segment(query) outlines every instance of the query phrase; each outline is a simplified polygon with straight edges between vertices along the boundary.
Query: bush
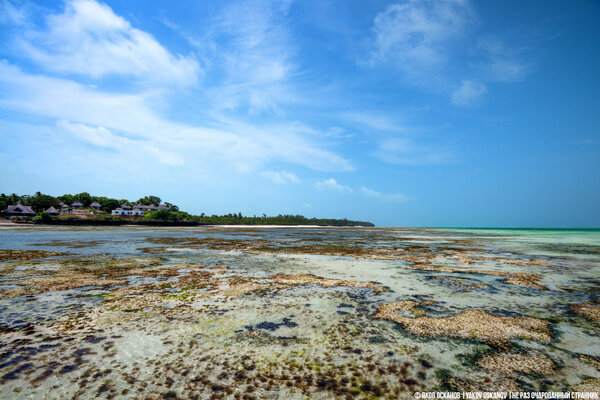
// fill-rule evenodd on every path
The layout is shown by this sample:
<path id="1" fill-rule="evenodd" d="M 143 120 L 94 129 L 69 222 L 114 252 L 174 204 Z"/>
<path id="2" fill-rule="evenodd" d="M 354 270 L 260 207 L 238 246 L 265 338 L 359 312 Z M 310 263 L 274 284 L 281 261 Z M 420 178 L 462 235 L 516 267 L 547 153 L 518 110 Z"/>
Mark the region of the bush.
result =
<path id="1" fill-rule="evenodd" d="M 145 215 L 144 218 L 146 220 L 150 220 L 173 221 L 180 221 L 191 220 L 194 218 L 190 214 L 183 212 L 172 211 L 164 210 L 158 210 Z"/>
<path id="2" fill-rule="evenodd" d="M 36 220 L 39 220 L 44 223 L 50 222 L 53 219 L 51 215 L 45 212 L 41 212 L 36 216 Z"/>

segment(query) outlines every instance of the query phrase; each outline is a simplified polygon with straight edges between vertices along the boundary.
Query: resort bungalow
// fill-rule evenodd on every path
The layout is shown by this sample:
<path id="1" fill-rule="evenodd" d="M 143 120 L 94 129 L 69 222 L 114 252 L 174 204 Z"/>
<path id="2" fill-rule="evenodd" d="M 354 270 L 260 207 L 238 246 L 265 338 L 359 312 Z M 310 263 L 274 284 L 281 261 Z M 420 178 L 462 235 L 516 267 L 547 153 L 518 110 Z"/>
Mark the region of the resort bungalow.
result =
<path id="1" fill-rule="evenodd" d="M 83 207 L 83 204 L 81 202 L 77 201 L 76 201 L 72 203 L 71 206 L 74 209 L 78 209 Z"/>
<path id="2" fill-rule="evenodd" d="M 89 206 L 91 208 L 95 208 L 93 209 L 99 210 L 101 206 L 100 205 L 97 201 L 92 202 Z"/>
<path id="3" fill-rule="evenodd" d="M 26 206 L 22 205 L 19 200 L 16 205 L 9 205 L 7 209 L 3 211 L 4 214 L 10 216 L 35 216 L 36 213 L 32 210 L 30 206 Z"/>
<path id="4" fill-rule="evenodd" d="M 52 206 L 45 210 L 46 213 L 51 215 L 55 215 L 55 216 L 59 214 L 59 211 L 57 210 Z"/>
<path id="5" fill-rule="evenodd" d="M 167 205 L 163 204 L 162 203 L 159 207 L 158 205 L 158 209 L 161 210 L 169 210 L 169 207 Z"/>
<path id="6" fill-rule="evenodd" d="M 120 208 L 124 210 L 131 210 L 132 207 L 127 203 L 126 202 L 122 204 Z"/>
<path id="7" fill-rule="evenodd" d="M 144 212 L 142 210 L 136 209 L 131 209 L 131 207 L 128 208 L 130 209 L 124 209 L 123 207 L 119 207 L 119 208 L 114 209 L 111 214 L 113 215 L 122 216 L 143 216 Z"/>
<path id="8" fill-rule="evenodd" d="M 59 200 L 59 202 L 60 212 L 64 213 L 68 213 L 71 209 L 68 205 L 63 202 Z"/>
<path id="9" fill-rule="evenodd" d="M 144 205 L 144 204 L 139 203 L 134 206 L 134 209 L 138 209 L 143 211 L 144 212 L 148 212 L 155 211 L 159 209 L 156 205 L 152 204 L 148 205 Z"/>

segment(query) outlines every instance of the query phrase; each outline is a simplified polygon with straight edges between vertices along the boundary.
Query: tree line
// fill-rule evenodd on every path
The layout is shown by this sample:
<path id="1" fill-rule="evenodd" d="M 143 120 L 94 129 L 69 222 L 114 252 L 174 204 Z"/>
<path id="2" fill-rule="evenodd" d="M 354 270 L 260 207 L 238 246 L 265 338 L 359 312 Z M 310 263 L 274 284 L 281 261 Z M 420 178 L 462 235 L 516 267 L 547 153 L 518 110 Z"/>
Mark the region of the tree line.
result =
<path id="1" fill-rule="evenodd" d="M 66 194 L 56 197 L 37 192 L 33 195 L 18 195 L 14 193 L 9 195 L 4 194 L 0 194 L 0 211 L 7 209 L 8 205 L 13 205 L 19 202 L 23 205 L 29 206 L 36 212 L 42 212 L 51 207 L 55 207 L 58 211 L 61 201 L 65 204 L 70 205 L 76 201 L 82 203 L 83 207 L 88 207 L 95 201 L 100 204 L 100 209 L 108 213 L 126 203 L 132 206 L 139 203 L 146 205 L 153 204 L 157 206 L 161 204 L 161 198 L 153 195 L 143 197 L 134 202 L 127 199 L 119 199 L 102 196 L 93 196 L 86 192 L 75 194 Z M 173 210 L 178 212 L 178 207 L 168 203 L 164 203 Z"/>
<path id="2" fill-rule="evenodd" d="M 366 221 L 356 221 L 345 219 L 326 219 L 310 218 L 300 215 L 286 215 L 268 216 L 264 214 L 261 216 L 244 216 L 240 213 L 217 215 L 212 215 L 208 216 L 204 214 L 198 215 L 191 215 L 187 213 L 163 210 L 159 210 L 151 213 L 144 216 L 144 219 L 153 220 L 182 221 L 193 221 L 200 224 L 211 225 L 301 225 L 324 226 L 375 226 L 371 223 Z"/>
<path id="3" fill-rule="evenodd" d="M 191 221 L 208 225 L 304 225 L 327 226 L 375 226 L 371 223 L 366 221 L 356 221 L 345 219 L 328 219 L 308 218 L 304 216 L 287 214 L 286 215 L 268 216 L 264 213 L 260 216 L 243 216 L 241 212 L 218 215 L 207 215 L 203 213 L 199 215 L 193 215 L 182 211 L 175 205 L 165 202 L 169 210 L 160 210 L 144 214 L 143 219 L 148 220 L 173 221 Z M 134 206 L 139 203 L 146 205 L 160 205 L 162 201 L 160 197 L 152 195 L 143 197 L 135 201 L 98 196 L 93 196 L 86 192 L 75 194 L 66 194 L 55 197 L 37 192 L 33 195 L 0 194 L 0 211 L 7 209 L 8 205 L 13 205 L 19 202 L 23 205 L 30 206 L 36 213 L 42 213 L 50 207 L 60 208 L 60 201 L 68 205 L 78 201 L 85 207 L 89 207 L 94 200 L 100 204 L 100 210 L 110 213 L 124 203 Z M 113 219 L 121 219 L 119 216 L 104 216 Z M 46 220 L 49 216 L 43 215 Z"/>

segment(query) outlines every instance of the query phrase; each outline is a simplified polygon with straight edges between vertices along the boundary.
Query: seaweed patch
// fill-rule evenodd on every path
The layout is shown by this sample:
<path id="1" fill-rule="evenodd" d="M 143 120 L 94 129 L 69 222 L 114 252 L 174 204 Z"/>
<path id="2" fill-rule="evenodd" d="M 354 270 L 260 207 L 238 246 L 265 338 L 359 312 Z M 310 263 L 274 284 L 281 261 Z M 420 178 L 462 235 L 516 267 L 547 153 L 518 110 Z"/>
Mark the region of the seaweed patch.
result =
<path id="1" fill-rule="evenodd" d="M 549 328 L 549 322 L 531 317 L 510 317 L 494 315 L 482 310 L 470 310 L 447 318 L 434 318 L 425 316 L 407 317 L 400 314 L 396 310 L 408 310 L 414 313 L 415 307 L 423 305 L 412 302 L 402 302 L 398 303 L 388 303 L 379 305 L 373 318 L 393 321 L 398 323 L 410 332 L 424 337 L 447 336 L 468 339 L 475 339 L 490 343 L 502 343 L 514 338 L 528 338 L 547 343 L 552 340 L 552 333 Z"/>

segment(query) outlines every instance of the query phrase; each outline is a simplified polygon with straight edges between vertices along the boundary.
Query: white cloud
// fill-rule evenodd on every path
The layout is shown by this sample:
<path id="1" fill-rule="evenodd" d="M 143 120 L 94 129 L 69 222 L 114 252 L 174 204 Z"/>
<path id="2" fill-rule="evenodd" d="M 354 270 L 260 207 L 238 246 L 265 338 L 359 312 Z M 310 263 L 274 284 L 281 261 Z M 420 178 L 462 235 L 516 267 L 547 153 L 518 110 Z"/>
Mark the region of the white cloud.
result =
<path id="1" fill-rule="evenodd" d="M 46 29 L 39 31 L 30 30 L 20 42 L 20 47 L 25 54 L 43 67 L 56 72 L 70 73 L 97 78 L 112 75 L 134 76 L 141 81 L 146 81 L 187 85 L 195 84 L 200 70 L 198 63 L 194 58 L 171 54 L 149 33 L 133 28 L 127 20 L 115 14 L 109 6 L 92 0 L 72 0 L 67 3 L 63 13 L 48 16 L 46 20 Z"/>
<path id="2" fill-rule="evenodd" d="M 65 120 L 57 121 L 57 126 L 71 133 L 77 138 L 86 143 L 103 148 L 107 148 L 118 151 L 127 153 L 134 152 L 144 152 L 160 162 L 159 163 L 170 166 L 180 166 L 184 164 L 183 158 L 176 154 L 150 144 L 143 140 L 134 140 L 129 138 L 116 135 L 104 127 L 100 126 L 90 126 L 79 123 L 72 123 Z"/>
<path id="3" fill-rule="evenodd" d="M 340 115 L 343 119 L 370 129 L 379 131 L 396 132 L 400 132 L 404 131 L 404 127 L 388 116 L 365 112 L 351 112 Z"/>
<path id="4" fill-rule="evenodd" d="M 212 21 L 208 33 L 192 35 L 169 22 L 170 26 L 179 31 L 197 50 L 200 56 L 212 68 L 208 71 L 218 83 L 207 88 L 207 95 L 211 100 L 211 105 L 217 110 L 230 110 L 245 109 L 253 113 L 268 111 L 279 111 L 280 103 L 296 101 L 298 90 L 290 86 L 290 81 L 296 69 L 293 59 L 295 52 L 295 43 L 291 38 L 286 25 L 289 1 L 263 0 L 250 2 L 238 2 L 224 7 Z"/>
<path id="5" fill-rule="evenodd" d="M 271 180 L 275 184 L 300 183 L 300 179 L 294 174 L 290 172 L 284 171 L 272 171 L 266 170 L 268 171 L 261 171 L 261 175 L 263 178 Z"/>
<path id="6" fill-rule="evenodd" d="M 485 85 L 479 82 L 467 80 L 463 80 L 458 88 L 452 93 L 451 98 L 452 102 L 454 105 L 463 107 L 471 105 L 477 102 L 487 91 L 487 89 Z"/>
<path id="7" fill-rule="evenodd" d="M 7 0 L 0 1 L 0 23 L 6 24 L 23 25 L 26 21 L 26 13 L 24 8 L 18 8 L 13 5 Z"/>
<path id="8" fill-rule="evenodd" d="M 376 150 L 371 154 L 375 157 L 382 161 L 393 164 L 406 165 L 429 165 L 450 162 L 453 158 L 452 152 L 439 148 L 432 148 L 417 145 L 411 140 L 407 138 L 401 138 L 393 137 L 385 139 L 378 143 Z"/>
<path id="9" fill-rule="evenodd" d="M 94 127 L 83 124 L 73 123 L 66 120 L 57 121 L 57 126 L 73 134 L 77 138 L 87 143 L 100 147 L 116 149 L 130 144 L 131 141 L 125 138 L 119 137 L 115 135 L 107 129 L 103 127 Z"/>
<path id="10" fill-rule="evenodd" d="M 66 120 L 61 127 L 98 146 L 109 146 L 116 132 L 119 137 L 128 138 L 136 142 L 136 146 L 120 146 L 119 151 L 135 152 L 141 149 L 164 163 L 175 166 L 190 162 L 209 168 L 215 168 L 215 163 L 227 164 L 242 172 L 252 172 L 260 169 L 270 162 L 285 162 L 323 171 L 346 171 L 354 169 L 349 161 L 334 152 L 327 149 L 324 144 L 304 134 L 303 127 L 295 123 L 272 125 L 253 125 L 233 120 L 210 120 L 211 128 L 174 122 L 162 117 L 155 104 L 163 102 L 160 93 L 144 92 L 137 94 L 118 94 L 102 91 L 67 80 L 28 74 L 2 60 L 0 64 L 0 107 L 57 121 Z"/>
<path id="11" fill-rule="evenodd" d="M 531 69 L 531 66 L 519 60 L 514 50 L 508 47 L 497 38 L 491 36 L 487 36 L 479 40 L 477 47 L 483 54 L 483 60 L 479 65 L 488 75 L 489 79 L 504 82 L 515 82 L 523 79 Z"/>
<path id="12" fill-rule="evenodd" d="M 364 186 L 361 186 L 359 191 L 366 196 L 392 202 L 398 202 L 398 203 L 407 201 L 411 198 L 409 196 L 399 193 L 392 193 L 388 194 L 386 193 L 382 193 L 373 189 L 368 188 Z"/>
<path id="13" fill-rule="evenodd" d="M 439 66 L 444 63 L 446 56 L 446 47 L 449 41 L 461 34 L 467 27 L 473 23 L 473 14 L 469 2 L 465 0 L 410 0 L 405 2 L 389 5 L 385 11 L 380 13 L 375 17 L 373 29 L 375 33 L 374 46 L 371 56 L 371 63 L 391 63 L 398 69 L 410 74 L 420 74 L 425 69 Z"/>
<path id="14" fill-rule="evenodd" d="M 315 185 L 316 188 L 321 191 L 332 191 L 344 194 L 351 193 L 353 192 L 352 188 L 338 183 L 334 178 L 329 178 L 316 182 Z"/>
<path id="15" fill-rule="evenodd" d="M 184 159 L 178 154 L 174 152 L 167 151 L 164 149 L 153 145 L 147 144 L 140 145 L 140 149 L 145 151 L 155 156 L 158 161 L 163 164 L 176 167 L 183 166 L 184 164 Z"/>

